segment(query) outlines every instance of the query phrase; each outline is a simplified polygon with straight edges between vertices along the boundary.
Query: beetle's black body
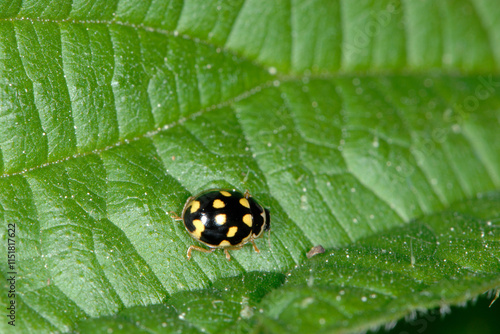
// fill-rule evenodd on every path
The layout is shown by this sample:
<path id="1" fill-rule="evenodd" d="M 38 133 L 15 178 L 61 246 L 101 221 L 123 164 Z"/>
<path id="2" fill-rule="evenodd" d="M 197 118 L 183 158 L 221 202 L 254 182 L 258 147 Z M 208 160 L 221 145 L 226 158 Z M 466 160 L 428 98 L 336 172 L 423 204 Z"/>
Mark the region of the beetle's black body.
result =
<path id="1" fill-rule="evenodd" d="M 194 249 L 206 252 L 210 252 L 217 248 L 221 248 L 225 250 L 227 259 L 231 259 L 227 250 L 240 248 L 249 241 L 254 245 L 254 249 L 258 252 L 254 239 L 259 238 L 265 230 L 269 230 L 270 226 L 270 220 L 269 211 L 263 207 L 251 197 L 248 191 L 243 194 L 234 190 L 222 190 L 210 190 L 189 198 L 186 203 L 183 210 L 182 219 L 187 230 L 193 238 L 209 246 L 212 250 L 208 250 L 195 246 L 191 246 L 188 250 L 188 258 L 190 258 L 191 249 Z"/>

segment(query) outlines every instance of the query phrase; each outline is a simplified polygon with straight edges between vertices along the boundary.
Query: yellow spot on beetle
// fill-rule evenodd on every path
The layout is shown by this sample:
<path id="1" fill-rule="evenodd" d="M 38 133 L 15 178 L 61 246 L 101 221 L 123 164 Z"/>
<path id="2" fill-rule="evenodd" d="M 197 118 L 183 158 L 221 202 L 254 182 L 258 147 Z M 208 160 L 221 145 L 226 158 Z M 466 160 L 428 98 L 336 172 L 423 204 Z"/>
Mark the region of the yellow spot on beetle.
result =
<path id="1" fill-rule="evenodd" d="M 220 191 L 221 194 L 227 197 L 231 197 L 231 193 L 230 193 L 226 191 Z"/>
<path id="2" fill-rule="evenodd" d="M 234 226 L 232 227 L 230 227 L 227 233 L 227 237 L 233 237 L 236 233 L 238 231 L 238 227 Z"/>
<path id="3" fill-rule="evenodd" d="M 191 207 L 190 212 L 193 213 L 197 211 L 200 207 L 200 202 L 198 201 L 193 201 L 191 205 Z"/>
<path id="4" fill-rule="evenodd" d="M 219 199 L 215 199 L 213 202 L 213 207 L 217 209 L 223 208 L 225 207 L 225 203 L 221 200 Z"/>
<path id="5" fill-rule="evenodd" d="M 217 225 L 222 225 L 226 223 L 226 214 L 219 214 L 215 216 L 215 220 Z"/>
<path id="6" fill-rule="evenodd" d="M 251 208 L 250 207 L 249 201 L 245 198 L 241 198 L 239 201 L 239 203 L 243 206 L 247 208 Z"/>
<path id="7" fill-rule="evenodd" d="M 243 220 L 244 223 L 250 227 L 252 227 L 252 224 L 253 222 L 251 214 L 248 214 L 244 215 L 242 220 Z"/>
<path id="8" fill-rule="evenodd" d="M 191 233 L 198 239 L 200 239 L 201 235 L 201 234 L 205 229 L 205 225 L 203 225 L 202 221 L 198 219 L 194 220 L 193 221 L 193 225 L 195 226 L 195 230 L 192 232 Z"/>
<path id="9" fill-rule="evenodd" d="M 230 242 L 226 240 L 224 240 L 218 245 L 221 247 L 231 246 Z"/>

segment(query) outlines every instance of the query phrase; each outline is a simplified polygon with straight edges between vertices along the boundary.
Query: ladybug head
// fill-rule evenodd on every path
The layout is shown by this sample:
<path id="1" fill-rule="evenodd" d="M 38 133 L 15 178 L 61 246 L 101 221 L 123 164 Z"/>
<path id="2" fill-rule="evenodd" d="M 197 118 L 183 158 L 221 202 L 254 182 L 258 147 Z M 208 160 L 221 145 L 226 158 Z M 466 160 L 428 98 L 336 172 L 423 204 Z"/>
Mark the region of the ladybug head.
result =
<path id="1" fill-rule="evenodd" d="M 265 214 L 266 218 L 264 229 L 266 231 L 270 230 L 270 213 L 268 209 L 263 209 L 265 210 Z"/>

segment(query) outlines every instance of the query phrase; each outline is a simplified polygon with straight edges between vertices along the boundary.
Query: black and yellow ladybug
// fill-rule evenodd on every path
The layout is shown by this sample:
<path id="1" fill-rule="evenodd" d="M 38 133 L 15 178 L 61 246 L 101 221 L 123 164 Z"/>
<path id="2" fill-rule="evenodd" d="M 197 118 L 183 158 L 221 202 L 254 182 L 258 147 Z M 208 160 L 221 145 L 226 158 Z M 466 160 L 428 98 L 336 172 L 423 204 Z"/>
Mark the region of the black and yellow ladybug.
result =
<path id="1" fill-rule="evenodd" d="M 269 211 L 261 206 L 258 202 L 251 197 L 248 191 L 243 194 L 237 191 L 221 189 L 223 190 L 208 190 L 188 199 L 183 210 L 182 217 L 174 217 L 178 220 L 183 220 L 186 229 L 194 239 L 201 242 L 210 247 L 209 250 L 193 245 L 188 248 L 187 257 L 191 259 L 191 250 L 196 250 L 207 253 L 211 253 L 216 249 L 224 249 L 227 260 L 231 260 L 228 250 L 236 250 L 242 248 L 246 243 L 251 242 L 255 251 L 259 252 L 254 240 L 262 235 L 265 230 L 270 230 L 270 218 Z"/>

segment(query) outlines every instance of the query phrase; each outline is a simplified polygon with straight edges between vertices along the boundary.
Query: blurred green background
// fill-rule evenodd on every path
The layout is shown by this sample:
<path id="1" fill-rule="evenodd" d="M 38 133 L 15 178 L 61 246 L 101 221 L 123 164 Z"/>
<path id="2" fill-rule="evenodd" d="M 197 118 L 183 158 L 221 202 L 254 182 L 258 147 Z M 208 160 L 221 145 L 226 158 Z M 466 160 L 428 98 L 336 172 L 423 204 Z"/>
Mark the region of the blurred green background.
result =
<path id="1" fill-rule="evenodd" d="M 465 334 L 479 333 L 484 334 L 496 334 L 500 333 L 500 299 L 495 302 L 490 306 L 493 296 L 482 295 L 475 303 L 471 302 L 465 307 L 451 307 L 449 312 L 442 316 L 439 309 L 435 309 L 424 315 L 422 313 L 414 319 L 409 321 L 402 320 L 398 322 L 394 328 L 388 331 L 383 328 L 375 332 L 368 332 L 380 334 L 384 333 L 389 334 L 425 334 L 442 333 Z"/>

